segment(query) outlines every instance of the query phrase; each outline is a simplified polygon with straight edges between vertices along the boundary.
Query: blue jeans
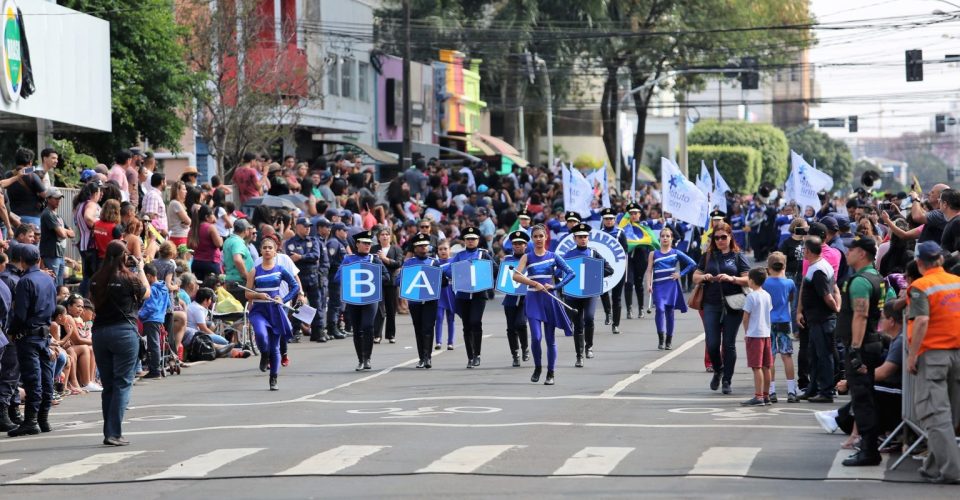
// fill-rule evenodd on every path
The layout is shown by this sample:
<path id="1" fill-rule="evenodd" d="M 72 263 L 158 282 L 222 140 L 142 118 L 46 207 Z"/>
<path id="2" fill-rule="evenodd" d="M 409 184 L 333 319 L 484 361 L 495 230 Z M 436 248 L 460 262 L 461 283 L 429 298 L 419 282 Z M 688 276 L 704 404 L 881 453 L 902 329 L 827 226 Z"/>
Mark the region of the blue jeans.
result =
<path id="1" fill-rule="evenodd" d="M 807 324 L 809 332 L 810 353 L 809 360 L 809 371 L 810 381 L 806 393 L 812 395 L 820 395 L 826 397 L 832 397 L 832 391 L 834 387 L 834 332 L 837 320 L 832 319 L 821 322 L 813 322 L 808 320 Z"/>
<path id="2" fill-rule="evenodd" d="M 96 250 L 86 250 L 81 252 L 82 280 L 79 286 L 78 293 L 84 297 L 88 297 L 89 283 L 94 273 L 98 270 L 99 264 Z"/>
<path id="3" fill-rule="evenodd" d="M 98 326 L 93 328 L 93 349 L 103 388 L 101 403 L 104 422 L 103 429 L 104 437 L 122 437 L 121 425 L 133 383 L 139 351 L 139 339 L 136 326 L 126 323 L 116 323 Z"/>
<path id="4" fill-rule="evenodd" d="M 53 389 L 53 363 L 49 354 L 50 340 L 49 336 L 27 335 L 18 339 L 16 349 L 20 371 L 20 377 L 26 396 L 24 403 L 26 408 L 35 412 L 41 409 L 49 409 L 52 403 Z"/>
<path id="5" fill-rule="evenodd" d="M 742 311 L 731 310 L 722 304 L 715 304 L 705 303 L 703 307 L 703 319 L 707 349 L 714 371 L 722 371 L 722 381 L 730 384 L 735 367 L 737 357 L 736 346 L 737 335 L 742 319 Z"/>
<path id="6" fill-rule="evenodd" d="M 64 257 L 43 257 L 43 262 L 45 267 L 53 272 L 57 287 L 62 286 L 64 281 Z"/>

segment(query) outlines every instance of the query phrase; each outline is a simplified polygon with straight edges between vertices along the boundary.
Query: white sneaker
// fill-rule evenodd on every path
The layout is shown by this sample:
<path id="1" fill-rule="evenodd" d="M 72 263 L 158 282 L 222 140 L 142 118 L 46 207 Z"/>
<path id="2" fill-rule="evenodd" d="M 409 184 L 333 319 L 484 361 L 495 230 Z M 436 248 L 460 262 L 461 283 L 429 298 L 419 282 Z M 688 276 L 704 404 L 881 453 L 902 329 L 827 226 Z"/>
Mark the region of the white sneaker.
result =
<path id="1" fill-rule="evenodd" d="M 83 389 L 89 392 L 102 392 L 103 390 L 102 386 L 99 385 L 94 382 L 90 382 L 90 383 L 86 385 Z"/>
<path id="2" fill-rule="evenodd" d="M 834 416 L 832 416 L 832 411 L 822 411 L 814 413 L 816 418 L 821 427 L 828 433 L 833 433 L 837 431 L 839 427 Z"/>

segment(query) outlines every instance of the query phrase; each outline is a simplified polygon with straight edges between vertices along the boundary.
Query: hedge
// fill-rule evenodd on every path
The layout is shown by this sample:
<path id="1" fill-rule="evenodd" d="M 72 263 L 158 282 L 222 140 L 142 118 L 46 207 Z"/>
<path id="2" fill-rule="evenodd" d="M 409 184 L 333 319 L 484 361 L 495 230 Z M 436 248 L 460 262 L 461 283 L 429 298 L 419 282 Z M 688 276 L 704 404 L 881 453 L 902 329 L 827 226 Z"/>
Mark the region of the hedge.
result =
<path id="1" fill-rule="evenodd" d="M 785 134 L 780 129 L 768 124 L 749 123 L 740 121 L 725 121 L 721 123 L 715 120 L 703 120 L 695 126 L 688 137 L 688 144 L 709 145 L 749 146 L 759 151 L 762 157 L 762 175 L 761 180 L 770 182 L 779 187 L 785 182 L 788 172 L 789 147 Z"/>
<path id="2" fill-rule="evenodd" d="M 712 166 L 715 159 L 717 163 L 717 168 L 733 192 L 747 194 L 755 192 L 761 182 L 762 162 L 762 155 L 756 148 L 745 146 L 728 146 L 690 145 L 687 150 L 688 158 L 688 170 L 692 179 L 700 172 L 701 159 L 705 162 L 712 178 L 713 172 Z"/>

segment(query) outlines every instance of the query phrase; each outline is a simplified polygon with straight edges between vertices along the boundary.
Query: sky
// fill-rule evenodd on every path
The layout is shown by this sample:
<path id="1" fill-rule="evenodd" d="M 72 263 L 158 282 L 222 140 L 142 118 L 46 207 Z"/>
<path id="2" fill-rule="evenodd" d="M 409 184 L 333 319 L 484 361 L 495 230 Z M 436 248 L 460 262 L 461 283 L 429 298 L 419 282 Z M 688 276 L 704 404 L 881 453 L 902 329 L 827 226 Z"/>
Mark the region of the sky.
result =
<path id="1" fill-rule="evenodd" d="M 960 17 L 947 23 L 919 27 L 892 29 L 863 28 L 829 31 L 817 29 L 818 44 L 810 50 L 810 60 L 815 68 L 815 78 L 820 97 L 829 101 L 810 108 L 811 119 L 857 115 L 859 130 L 855 135 L 845 129 L 827 128 L 821 129 L 836 138 L 854 137 L 896 137 L 906 132 L 921 132 L 933 129 L 934 114 L 952 114 L 960 119 L 960 63 L 925 64 L 923 82 L 906 82 L 905 50 L 922 48 L 924 60 L 942 59 L 948 54 L 960 54 Z M 879 23 L 887 24 L 894 18 L 922 15 L 928 20 L 937 19 L 933 12 L 938 10 L 960 16 L 960 0 L 811 0 L 811 9 L 818 23 L 832 24 L 846 21 L 856 25 Z M 858 64 L 853 66 L 835 66 L 849 63 Z"/>

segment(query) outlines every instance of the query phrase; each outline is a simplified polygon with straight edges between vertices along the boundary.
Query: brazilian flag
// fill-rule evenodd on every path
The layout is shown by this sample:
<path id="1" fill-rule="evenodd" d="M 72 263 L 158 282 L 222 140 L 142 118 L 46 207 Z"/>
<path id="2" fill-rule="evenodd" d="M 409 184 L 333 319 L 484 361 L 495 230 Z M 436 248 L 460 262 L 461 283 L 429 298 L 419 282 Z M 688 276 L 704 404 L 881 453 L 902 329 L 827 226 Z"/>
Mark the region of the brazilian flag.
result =
<path id="1" fill-rule="evenodd" d="M 617 222 L 617 226 L 624 231 L 627 241 L 628 247 L 628 251 L 632 251 L 635 247 L 640 246 L 651 249 L 660 250 L 659 236 L 651 229 L 646 225 L 632 222 L 628 214 L 621 214 Z"/>

